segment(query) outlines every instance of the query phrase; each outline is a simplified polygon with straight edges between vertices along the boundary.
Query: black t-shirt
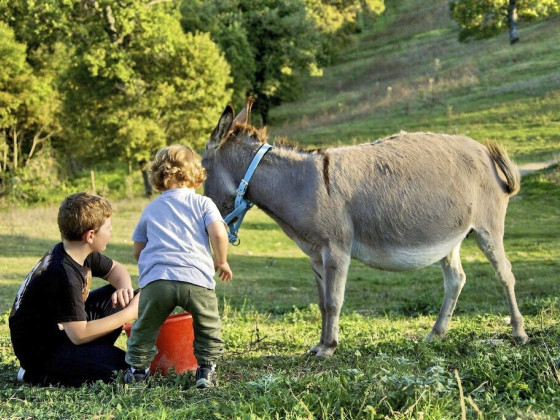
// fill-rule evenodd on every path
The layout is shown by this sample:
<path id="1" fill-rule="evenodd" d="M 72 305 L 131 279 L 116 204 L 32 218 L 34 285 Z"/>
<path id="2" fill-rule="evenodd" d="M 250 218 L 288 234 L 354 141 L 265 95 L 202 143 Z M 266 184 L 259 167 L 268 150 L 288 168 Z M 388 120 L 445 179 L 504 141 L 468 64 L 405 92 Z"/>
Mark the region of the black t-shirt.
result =
<path id="1" fill-rule="evenodd" d="M 28 275 L 22 284 L 16 296 L 9 320 L 10 333 L 13 347 L 22 367 L 26 369 L 39 369 L 49 355 L 63 343 L 67 342 L 66 333 L 59 328 L 58 323 L 78 321 L 88 321 L 84 303 L 89 291 L 91 277 L 105 277 L 112 268 L 113 261 L 102 254 L 92 253 L 86 259 L 83 266 L 74 261 L 65 251 L 61 242 L 49 250 Z"/>

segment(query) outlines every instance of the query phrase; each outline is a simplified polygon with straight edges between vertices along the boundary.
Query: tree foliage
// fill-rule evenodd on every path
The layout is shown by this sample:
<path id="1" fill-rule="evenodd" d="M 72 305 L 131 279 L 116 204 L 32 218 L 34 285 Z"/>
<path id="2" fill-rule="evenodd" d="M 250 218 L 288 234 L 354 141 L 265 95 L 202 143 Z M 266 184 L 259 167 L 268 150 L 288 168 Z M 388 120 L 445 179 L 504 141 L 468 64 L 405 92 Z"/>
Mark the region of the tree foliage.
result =
<path id="1" fill-rule="evenodd" d="M 315 25 L 321 34 L 321 54 L 318 61 L 322 64 L 330 64 L 336 60 L 338 53 L 350 40 L 351 34 L 361 31 L 367 22 L 371 21 L 385 10 L 384 0 L 366 0 L 362 1 L 342 0 L 304 0 L 308 16 L 314 21 Z"/>
<path id="2" fill-rule="evenodd" d="M 364 13 L 381 13 L 384 8 L 383 0 L 352 1 L 348 0 L 327 1 L 323 0 L 264 0 L 257 2 L 249 0 L 184 0 L 181 5 L 183 27 L 190 32 L 207 31 L 220 46 L 232 67 L 234 97 L 236 105 L 242 104 L 248 94 L 257 97 L 256 110 L 260 112 L 264 124 L 267 124 L 269 107 L 286 100 L 295 99 L 302 89 L 302 82 L 307 75 L 321 75 L 321 64 L 329 61 L 327 57 L 333 54 L 336 37 L 350 25 L 354 25 Z"/>
<path id="3" fill-rule="evenodd" d="M 0 57 L 2 57 L 2 66 L 0 66 L 0 187 L 7 182 L 13 182 L 30 159 L 34 157 L 44 144 L 59 128 L 56 113 L 59 106 L 58 96 L 54 87 L 53 75 L 48 65 L 44 65 L 41 69 L 34 69 L 27 61 L 26 46 L 15 39 L 14 31 L 5 22 L 0 22 Z"/>
<path id="4" fill-rule="evenodd" d="M 230 99 L 230 93 L 226 86 L 229 81 L 229 66 L 217 47 L 206 34 L 184 34 L 178 21 L 165 11 L 146 11 L 143 6 L 130 19 L 122 18 L 128 25 L 122 25 L 126 32 L 119 33 L 114 40 L 100 32 L 96 20 L 92 19 L 87 44 L 77 45 L 77 57 L 65 76 L 65 116 L 68 120 L 85 119 L 84 123 L 75 125 L 74 137 L 90 137 L 87 143 L 89 153 L 112 151 L 138 163 L 146 162 L 156 149 L 168 143 L 182 142 L 200 150 L 224 103 Z M 139 133 L 150 133 L 143 142 Z M 115 14 L 115 19 L 118 23 L 122 16 Z"/>
<path id="5" fill-rule="evenodd" d="M 140 164 L 148 160 L 157 148 L 169 143 L 181 142 L 200 149 L 225 103 L 230 100 L 231 93 L 227 86 L 230 81 L 229 65 L 215 43 L 204 33 L 187 34 L 182 31 L 178 10 L 169 2 L 130 0 L 125 3 L 107 0 L 71 1 L 0 0 L 0 38 L 12 65 L 4 67 L 6 86 L 0 84 L 0 97 L 5 98 L 0 107 L 3 151 L 18 137 L 18 149 L 31 157 L 37 140 L 53 137 L 53 146 L 76 167 L 98 160 L 111 160 L 118 157 Z M 22 128 L 31 140 L 20 141 Z M 3 165 L 9 170 L 14 170 L 18 157 L 13 165 Z"/>
<path id="6" fill-rule="evenodd" d="M 266 124 L 270 106 L 298 97 L 306 76 L 321 74 L 321 66 L 330 61 L 349 32 L 359 30 L 362 21 L 383 12 L 384 0 L 156 0 L 0 0 L 0 165 L 0 194 L 14 178 L 30 180 L 31 167 L 45 169 L 45 165 L 54 165 L 47 173 L 56 172 L 55 160 L 68 171 L 90 167 L 96 162 L 112 162 L 118 158 L 141 167 L 160 146 L 172 143 L 186 143 L 198 150 L 202 147 L 225 103 L 233 99 L 237 106 L 243 104 L 248 94 L 258 96 L 257 108 Z M 45 159 L 32 165 L 32 159 Z"/>
<path id="7" fill-rule="evenodd" d="M 495 36 L 503 30 L 508 27 L 508 9 L 512 0 L 450 0 L 450 6 L 452 17 L 460 26 L 459 41 L 465 41 L 472 39 L 481 39 Z M 515 2 L 518 19 L 522 21 L 533 20 L 549 16 L 560 12 L 560 0 L 518 0 Z"/>

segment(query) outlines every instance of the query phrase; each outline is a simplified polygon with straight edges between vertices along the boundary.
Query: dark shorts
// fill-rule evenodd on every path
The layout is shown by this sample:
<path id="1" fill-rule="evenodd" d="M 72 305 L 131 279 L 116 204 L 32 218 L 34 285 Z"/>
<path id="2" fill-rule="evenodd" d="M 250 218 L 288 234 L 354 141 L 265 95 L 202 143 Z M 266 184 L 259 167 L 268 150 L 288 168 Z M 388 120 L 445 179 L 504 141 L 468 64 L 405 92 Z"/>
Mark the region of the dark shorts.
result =
<path id="1" fill-rule="evenodd" d="M 65 341 L 48 357 L 39 370 L 25 372 L 24 381 L 36 385 L 53 385 L 76 386 L 97 381 L 110 382 L 115 379 L 115 372 L 126 369 L 125 352 L 114 345 L 123 328 L 119 328 L 91 342 L 79 345 L 75 345 L 66 337 Z M 115 290 L 111 285 L 107 285 L 91 292 L 85 304 L 88 321 L 103 318 L 119 311 L 121 307 L 112 308 L 111 296 Z"/>

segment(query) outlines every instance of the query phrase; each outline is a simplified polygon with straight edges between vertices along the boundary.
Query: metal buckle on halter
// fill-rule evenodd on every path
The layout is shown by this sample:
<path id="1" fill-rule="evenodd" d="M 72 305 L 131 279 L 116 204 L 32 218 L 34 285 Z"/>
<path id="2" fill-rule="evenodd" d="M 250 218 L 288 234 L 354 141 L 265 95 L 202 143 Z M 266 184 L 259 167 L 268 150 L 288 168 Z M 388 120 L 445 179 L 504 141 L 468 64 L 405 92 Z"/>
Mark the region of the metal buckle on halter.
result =
<path id="1" fill-rule="evenodd" d="M 236 194 L 239 196 L 244 196 L 249 184 L 248 183 L 245 179 L 242 179 L 240 182 L 238 189 L 236 190 Z"/>

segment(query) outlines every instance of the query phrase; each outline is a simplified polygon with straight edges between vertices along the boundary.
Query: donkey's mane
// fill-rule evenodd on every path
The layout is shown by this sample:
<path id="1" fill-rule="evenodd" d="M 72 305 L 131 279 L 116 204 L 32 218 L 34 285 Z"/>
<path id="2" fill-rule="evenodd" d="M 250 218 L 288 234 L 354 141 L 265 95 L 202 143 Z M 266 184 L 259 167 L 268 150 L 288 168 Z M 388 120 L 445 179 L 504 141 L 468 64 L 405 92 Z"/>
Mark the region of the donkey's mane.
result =
<path id="1" fill-rule="evenodd" d="M 266 126 L 260 129 L 248 123 L 236 123 L 222 142 L 223 143 L 227 141 L 236 141 L 240 135 L 244 135 L 255 138 L 262 144 L 267 144 L 269 137 Z M 306 148 L 302 146 L 297 142 L 284 137 L 280 137 L 274 138 L 274 145 L 279 148 L 286 149 L 309 154 L 323 154 L 325 148 Z"/>
<path id="2" fill-rule="evenodd" d="M 229 133 L 222 141 L 220 145 L 228 141 L 236 141 L 239 135 L 244 134 L 250 137 L 253 137 L 257 139 L 263 144 L 267 143 L 268 138 L 267 127 L 263 127 L 261 130 L 248 123 L 235 123 Z"/>
<path id="3" fill-rule="evenodd" d="M 290 149 L 299 152 L 310 154 L 323 154 L 325 149 L 323 148 L 306 148 L 302 146 L 297 142 L 289 139 L 285 137 L 279 137 L 274 139 L 274 145 L 286 149 Z"/>

